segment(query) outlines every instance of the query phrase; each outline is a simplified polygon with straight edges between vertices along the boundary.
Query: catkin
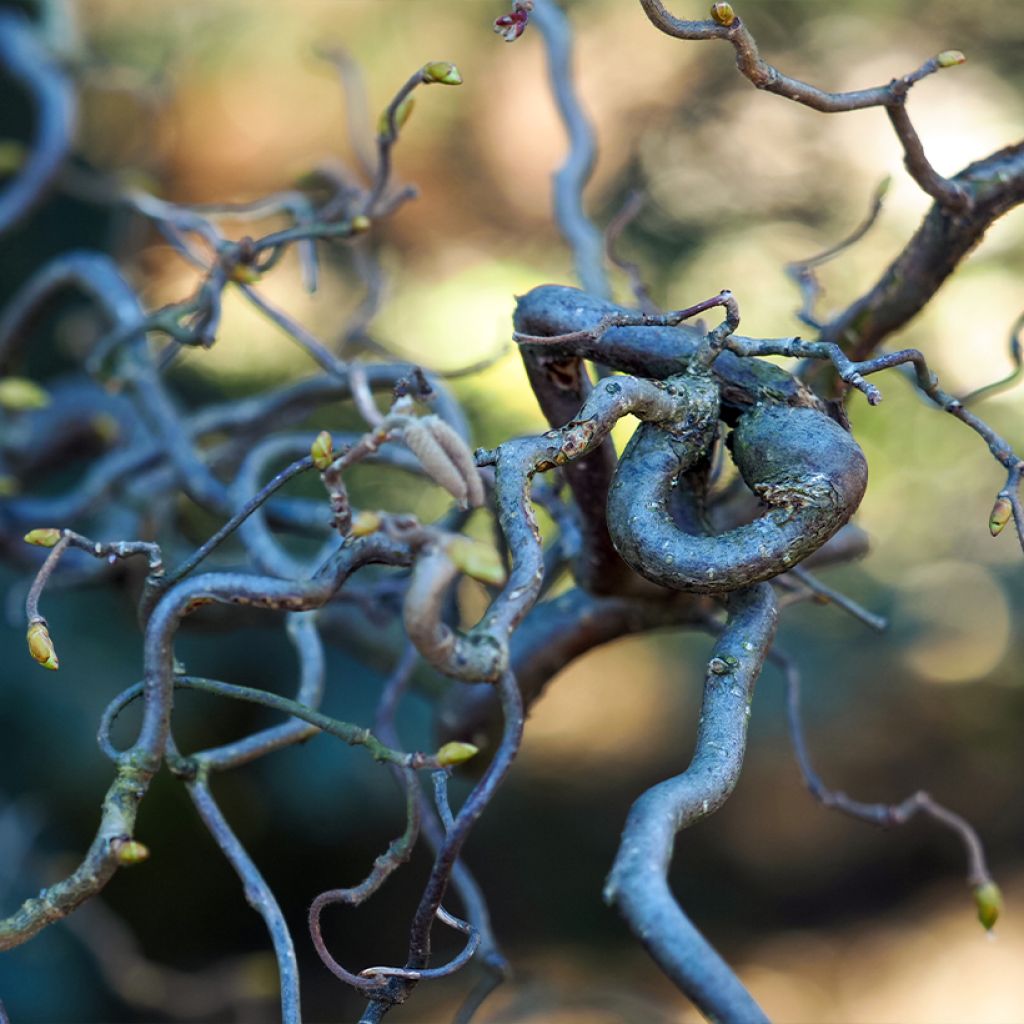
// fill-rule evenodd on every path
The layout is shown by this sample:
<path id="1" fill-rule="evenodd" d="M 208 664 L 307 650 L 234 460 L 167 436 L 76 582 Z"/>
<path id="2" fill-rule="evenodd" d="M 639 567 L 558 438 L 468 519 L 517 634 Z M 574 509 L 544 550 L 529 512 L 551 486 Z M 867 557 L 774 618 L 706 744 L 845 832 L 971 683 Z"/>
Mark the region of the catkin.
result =
<path id="1" fill-rule="evenodd" d="M 436 416 L 431 415 L 420 421 L 428 425 L 433 435 L 462 476 L 466 484 L 469 507 L 474 508 L 482 506 L 485 500 L 484 485 L 478 469 L 475 464 L 472 453 L 462 438 L 448 423 Z"/>
<path id="2" fill-rule="evenodd" d="M 404 442 L 417 458 L 429 476 L 452 495 L 462 507 L 466 507 L 468 502 L 468 489 L 466 480 L 437 439 L 424 418 L 412 420 L 404 427 L 402 433 Z"/>

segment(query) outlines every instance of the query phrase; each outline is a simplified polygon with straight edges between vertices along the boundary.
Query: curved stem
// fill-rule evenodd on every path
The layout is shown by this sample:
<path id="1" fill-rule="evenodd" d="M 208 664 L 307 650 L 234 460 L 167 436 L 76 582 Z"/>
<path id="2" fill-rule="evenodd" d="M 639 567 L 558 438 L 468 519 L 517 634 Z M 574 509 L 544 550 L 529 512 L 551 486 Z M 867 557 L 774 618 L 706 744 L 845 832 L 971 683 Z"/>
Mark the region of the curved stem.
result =
<path id="1" fill-rule="evenodd" d="M 623 915 L 632 931 L 673 982 L 712 1020 L 734 1024 L 767 1024 L 767 1018 L 733 973 L 692 924 L 672 895 L 667 878 L 677 833 L 718 809 L 728 798 L 738 779 L 744 758 L 750 701 L 775 631 L 776 609 L 770 586 L 763 584 L 733 593 L 728 602 L 729 618 L 713 649 L 707 673 L 694 755 L 686 771 L 649 789 L 632 805 L 604 896 Z"/>
<path id="2" fill-rule="evenodd" d="M 15 177 L 0 190 L 0 235 L 9 230 L 23 220 L 43 197 L 67 156 L 71 143 L 77 103 L 69 82 L 37 40 L 27 19 L 9 10 L 0 12 L 0 69 L 25 89 L 35 110 L 35 124 L 32 143 L 24 163 Z"/>
<path id="3" fill-rule="evenodd" d="M 263 918 L 273 943 L 279 973 L 282 1024 L 300 1024 L 301 1012 L 298 968 L 293 941 L 282 912 L 270 887 L 227 822 L 211 793 L 205 770 L 196 779 L 187 783 L 186 788 L 202 820 L 242 882 L 247 903 Z"/>

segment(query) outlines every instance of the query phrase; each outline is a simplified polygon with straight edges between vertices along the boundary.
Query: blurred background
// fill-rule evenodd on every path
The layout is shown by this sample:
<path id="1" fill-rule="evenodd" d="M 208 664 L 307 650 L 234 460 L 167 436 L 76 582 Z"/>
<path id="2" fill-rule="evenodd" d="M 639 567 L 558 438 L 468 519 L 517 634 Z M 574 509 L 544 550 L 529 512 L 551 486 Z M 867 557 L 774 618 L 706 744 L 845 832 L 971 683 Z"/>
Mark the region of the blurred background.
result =
<path id="1" fill-rule="evenodd" d="M 745 774 L 726 808 L 679 840 L 671 879 L 681 901 L 775 1019 L 790 1022 L 1012 1022 L 1024 1020 L 1024 882 L 1022 554 L 1010 529 L 993 541 L 986 518 L 1005 475 L 973 433 L 926 404 L 895 374 L 874 410 L 855 395 L 850 412 L 872 473 L 858 521 L 874 540 L 869 558 L 826 578 L 892 623 L 880 637 L 830 607 L 798 606 L 784 616 L 780 642 L 803 666 L 809 743 L 825 780 L 861 799 L 895 801 L 922 787 L 979 827 L 1008 906 L 991 940 L 976 922 L 958 842 L 926 821 L 886 834 L 820 809 L 801 786 L 784 725 L 781 677 L 769 669 L 758 687 Z M 572 283 L 570 258 L 551 223 L 548 182 L 566 147 L 547 89 L 541 40 L 534 30 L 509 47 L 490 31 L 499 0 L 180 0 L 174 5 L 82 0 L 53 9 L 52 43 L 73 67 L 83 97 L 74 168 L 103 172 L 180 202 L 246 200 L 287 186 L 320 163 L 353 160 L 337 73 L 314 49 L 341 45 L 362 64 L 372 122 L 407 75 L 428 60 L 454 60 L 466 81 L 460 89 L 422 89 L 396 151 L 397 174 L 421 194 L 379 229 L 387 293 L 373 333 L 400 356 L 445 371 L 508 349 L 513 296 L 545 281 Z M 726 44 L 678 42 L 656 33 L 634 1 L 583 0 L 566 5 L 577 33 L 577 82 L 601 143 L 588 206 L 602 228 L 636 187 L 649 199 L 621 243 L 667 308 L 733 289 L 749 336 L 792 335 L 798 298 L 783 267 L 834 243 L 860 221 L 881 178 L 894 175 L 885 210 L 869 236 L 821 273 L 830 311 L 867 289 L 913 231 L 929 203 L 901 170 L 899 149 L 881 110 L 826 116 L 756 91 L 738 75 Z M 707 641 L 683 635 L 624 640 L 569 665 L 531 715 L 520 761 L 466 848 L 517 976 L 480 1013 L 490 1023 L 682 1022 L 697 1019 L 599 898 L 629 804 L 645 787 L 684 768 L 691 750 Z M 0 959 L 0 993 L 13 1022 L 276 1019 L 275 978 L 264 928 L 176 782 L 161 775 L 141 808 L 138 835 L 153 851 L 149 863 L 118 875 L 99 901 Z M 0 893 L 4 914 L 69 867 L 90 842 L 111 770 L 93 741 L 101 708 L 141 672 L 130 582 L 48 594 L 44 606 L 62 657 L 60 674 L 43 673 L 24 653 L 24 573 L 0 568 L 5 595 L 0 723 Z M 771 62 L 830 90 L 882 84 L 948 47 L 964 50 L 969 62 L 918 84 L 908 106 L 934 166 L 946 174 L 1019 138 L 1024 117 L 1024 22 L 1007 3 L 756 1 L 736 4 Z M 401 801 L 387 774 L 362 754 L 322 737 L 217 780 L 217 797 L 287 910 L 301 958 L 308 1021 L 355 1020 L 360 1005 L 315 959 L 304 927 L 305 907 L 319 890 L 355 883 L 401 827 Z M 1009 214 L 895 344 L 921 346 L 951 392 L 963 393 L 1009 372 L 1008 328 L 1024 306 L 1024 216 Z M 19 231 L 0 240 L 0 301 L 8 298 L 42 261 L 72 246 L 103 247 L 118 257 L 150 308 L 189 294 L 195 276 L 122 207 L 89 200 L 69 181 Z M 184 406 L 259 390 L 312 370 L 294 346 L 228 294 L 221 336 L 212 351 L 188 351 L 170 377 Z M 331 913 L 326 933 L 337 958 L 350 966 L 401 961 L 407 922 L 430 863 L 422 852 L 363 909 Z M 282 630 L 268 626 L 227 633 L 186 631 L 177 653 L 212 677 L 289 692 L 295 665 Z M 453 383 L 484 446 L 542 425 L 515 354 L 507 350 L 489 369 Z M 321 290 L 309 297 L 288 261 L 260 287 L 324 339 L 337 336 L 363 294 L 344 253 L 326 254 Z M 44 381 L 66 369 L 98 329 L 87 308 L 70 300 L 54 310 L 33 341 L 29 370 Z M 178 744 L 192 750 L 261 724 L 259 713 L 185 694 L 176 715 Z M 330 648 L 328 713 L 368 722 L 381 678 L 344 650 Z M 370 472 L 357 483 L 361 503 L 437 516 L 444 499 Z M 418 989 L 395 1023 L 447 1021 L 474 968 Z M 1019 388 L 986 400 L 980 413 L 1024 447 Z M 430 702 L 413 695 L 400 718 L 406 745 L 430 747 Z M 0 138 L 26 138 L 29 109 L 4 81 Z M 702 5 L 679 2 L 679 16 L 704 17 Z"/>

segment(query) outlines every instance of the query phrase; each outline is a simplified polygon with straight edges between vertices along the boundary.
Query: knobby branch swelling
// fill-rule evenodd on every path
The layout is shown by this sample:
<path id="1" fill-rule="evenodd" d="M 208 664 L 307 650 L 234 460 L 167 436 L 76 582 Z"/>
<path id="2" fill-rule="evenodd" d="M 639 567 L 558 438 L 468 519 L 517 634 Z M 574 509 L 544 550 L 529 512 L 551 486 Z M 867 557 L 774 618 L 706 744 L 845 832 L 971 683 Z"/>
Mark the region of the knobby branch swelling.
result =
<path id="1" fill-rule="evenodd" d="M 850 430 L 844 406 L 856 390 L 873 406 L 883 398 L 873 374 L 907 365 L 924 396 L 979 434 L 1008 475 L 990 516 L 993 534 L 1013 519 L 1024 544 L 1020 457 L 970 408 L 983 392 L 959 399 L 942 389 L 920 351 L 878 347 L 927 303 L 992 221 L 1024 199 L 1024 159 L 1018 144 L 945 179 L 933 169 L 906 110 L 912 85 L 964 58 L 949 50 L 882 87 L 833 94 L 785 75 L 764 60 L 750 31 L 729 4 L 715 3 L 708 21 L 682 21 L 656 0 L 639 3 L 655 28 L 679 39 L 728 41 L 741 73 L 757 87 L 826 113 L 883 107 L 903 148 L 909 175 L 934 202 L 921 227 L 875 285 L 829 320 L 817 316 L 815 268 L 869 231 L 884 194 L 850 239 L 793 268 L 813 339 L 740 336 L 741 285 L 679 310 L 658 311 L 637 267 L 614 256 L 628 211 L 603 234 L 587 216 L 583 196 L 598 150 L 572 81 L 572 32 L 554 0 L 517 0 L 494 26 L 511 43 L 535 26 L 546 49 L 552 90 L 569 139 L 569 155 L 554 179 L 554 212 L 583 288 L 543 284 L 517 300 L 513 336 L 550 431 L 471 452 L 468 421 L 440 375 L 402 361 L 361 358 L 387 349 L 372 325 L 383 293 L 375 229 L 415 194 L 392 179 L 392 151 L 409 121 L 414 90 L 462 83 L 455 65 L 432 61 L 411 75 L 383 111 L 374 140 L 360 133 L 364 116 L 350 116 L 359 166 L 247 204 L 184 207 L 139 191 L 121 191 L 69 167 L 75 92 L 24 17 L 0 17 L 0 64 L 34 109 L 35 129 L 16 171 L 0 191 L 0 232 L 25 220 L 51 187 L 99 196 L 152 226 L 198 274 L 192 296 L 149 311 L 110 255 L 68 251 L 26 281 L 0 317 L 0 411 L 3 421 L 0 539 L 5 556 L 35 573 L 26 602 L 27 647 L 40 666 L 57 671 L 65 639 L 52 637 L 44 613 L 47 585 L 66 571 L 80 582 L 104 582 L 114 563 L 145 559 L 138 610 L 145 648 L 141 682 L 112 698 L 100 724 L 99 745 L 115 767 L 97 833 L 78 867 L 0 922 L 0 950 L 20 945 L 100 892 L 117 871 L 147 858 L 135 819 L 152 779 L 163 767 L 180 780 L 266 926 L 278 965 L 282 1020 L 302 1019 L 296 946 L 276 897 L 214 799 L 215 777 L 322 733 L 360 747 L 392 772 L 406 804 L 406 826 L 357 884 L 310 895 L 309 940 L 327 969 L 366 998 L 362 1022 L 379 1021 L 421 983 L 478 963 L 478 980 L 456 1017 L 465 1023 L 509 970 L 490 923 L 484 896 L 460 856 L 464 843 L 513 764 L 529 709 L 553 675 L 582 652 L 626 634 L 675 627 L 714 634 L 693 758 L 685 770 L 639 796 L 629 814 L 604 894 L 668 976 L 713 1021 L 762 1021 L 766 1015 L 677 904 L 666 879 L 677 833 L 720 807 L 739 779 L 755 682 L 768 659 L 786 671 L 792 737 L 808 788 L 825 805 L 885 827 L 924 813 L 959 837 L 982 924 L 993 925 L 1001 901 L 972 826 L 922 792 L 894 806 L 865 804 L 829 790 L 812 768 L 799 717 L 799 676 L 794 661 L 772 647 L 779 612 L 798 600 L 826 600 L 875 629 L 884 623 L 808 571 L 863 555 L 866 537 L 850 521 L 865 492 L 869 467 Z M 317 371 L 298 382 L 184 414 L 165 374 L 183 348 L 216 344 L 225 291 L 232 288 L 306 353 Z M 298 662 L 294 699 L 193 674 L 174 659 L 175 637 L 210 606 L 262 610 L 284 626 Z M 409 858 L 423 833 L 434 863 L 410 922 L 405 963 L 353 969 L 338 962 L 323 935 L 322 916 L 365 901 Z M 332 346 L 263 296 L 258 283 L 295 246 L 306 288 L 317 289 L 319 252 L 326 245 L 346 248 L 366 298 Z M 405 634 L 370 727 L 341 721 L 318 710 L 327 684 L 323 643 L 340 643 L 377 666 L 386 658 L 360 637 L 361 615 Z M 17 375 L 34 322 L 60 292 L 82 292 L 107 322 L 77 371 L 41 385 Z M 285 721 L 216 748 L 184 753 L 172 737 L 175 692 L 184 689 L 271 708 Z M 453 507 L 437 521 L 352 506 L 346 477 L 363 462 L 412 475 L 448 491 Z M 395 723 L 397 707 L 425 665 L 450 681 L 438 708 L 439 747 L 433 753 L 404 751 Z M 32 494 L 53 459 L 85 443 L 98 450 L 87 473 L 66 494 Z M 366 429 L 346 435 L 299 428 L 328 403 L 350 402 Z M 449 773 L 484 747 L 488 765 L 457 811 L 448 804 Z M 188 545 L 175 498 L 183 496 L 223 524 L 197 549 Z M 453 586 L 465 575 L 488 586 L 491 600 L 476 625 L 465 625 Z M 123 750 L 110 739 L 114 720 L 135 700 L 143 704 L 138 736 Z M 474 508 L 495 517 L 499 551 L 461 532 Z M 461 952 L 438 965 L 430 947 L 435 921 L 463 936 Z M 612 302 L 607 259 L 628 273 L 638 310 Z M 288 481 L 318 471 L 325 495 L 317 500 L 279 494 Z M 332 52 L 354 111 L 363 92 L 350 57 Z M 608 434 L 628 414 L 641 424 L 620 456 Z M 317 554 L 301 559 L 281 541 L 282 530 L 316 541 Z M 225 224 L 286 222 L 263 235 L 232 236 Z M 558 533 L 544 545 L 533 505 L 548 511 Z M 724 488 L 719 477 L 726 450 L 743 483 Z M 687 322 L 716 309 L 721 321 L 709 329 Z M 548 589 L 567 573 L 574 584 L 554 597 Z M 221 547 L 230 540 L 245 554 L 242 566 Z M 792 373 L 763 356 L 800 360 Z M 443 905 L 452 889 L 463 918 Z M 1010 348 L 1020 366 L 1019 321 Z M 24 543 L 49 550 L 40 563 Z"/>

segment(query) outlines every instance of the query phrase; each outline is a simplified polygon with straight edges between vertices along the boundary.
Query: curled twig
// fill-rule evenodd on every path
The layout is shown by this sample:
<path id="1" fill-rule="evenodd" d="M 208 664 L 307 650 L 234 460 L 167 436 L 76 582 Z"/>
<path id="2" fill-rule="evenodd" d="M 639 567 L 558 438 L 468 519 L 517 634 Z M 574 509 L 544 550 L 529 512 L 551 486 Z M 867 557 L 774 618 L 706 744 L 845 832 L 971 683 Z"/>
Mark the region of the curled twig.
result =
<path id="1" fill-rule="evenodd" d="M 866 803 L 851 798 L 844 793 L 827 787 L 813 768 L 803 729 L 800 705 L 801 678 L 799 669 L 795 661 L 778 651 L 773 651 L 769 658 L 782 669 L 786 682 L 788 724 L 794 750 L 803 780 L 813 797 L 824 806 L 837 810 L 851 817 L 885 828 L 904 825 L 918 814 L 923 814 L 949 830 L 958 837 L 963 847 L 967 863 L 967 881 L 982 911 L 981 900 L 990 900 L 994 883 L 988 868 L 982 844 L 976 830 L 962 817 L 937 802 L 926 792 L 918 791 L 898 804 Z M 995 918 L 990 922 L 982 921 L 990 929 Z"/>

